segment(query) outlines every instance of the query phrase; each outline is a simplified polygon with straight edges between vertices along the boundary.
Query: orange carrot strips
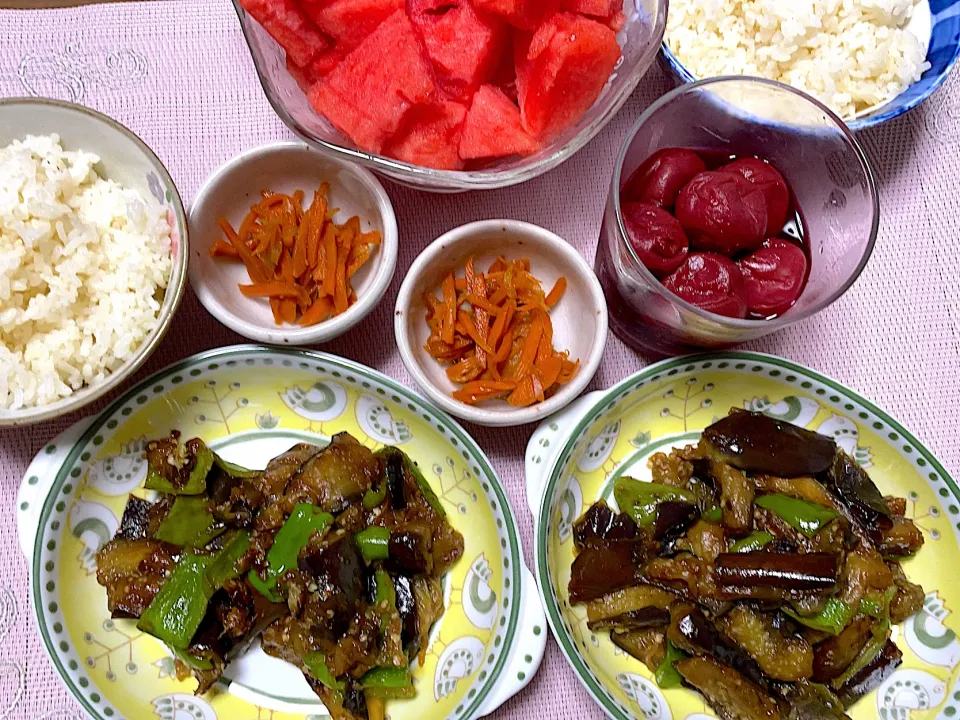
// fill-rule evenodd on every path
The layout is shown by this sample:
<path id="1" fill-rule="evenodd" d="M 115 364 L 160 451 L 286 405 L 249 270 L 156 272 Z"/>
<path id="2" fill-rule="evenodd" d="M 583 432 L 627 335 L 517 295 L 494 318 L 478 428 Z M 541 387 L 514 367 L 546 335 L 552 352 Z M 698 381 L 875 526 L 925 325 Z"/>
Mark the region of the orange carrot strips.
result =
<path id="1" fill-rule="evenodd" d="M 453 273 L 449 273 L 442 283 L 442 291 L 444 304 L 443 311 L 441 337 L 443 341 L 449 344 L 453 344 L 454 340 L 457 307 L 455 297 L 456 289 L 456 285 Z"/>
<path id="2" fill-rule="evenodd" d="M 499 256 L 490 266 L 486 274 L 477 271 L 474 259 L 469 257 L 464 264 L 462 277 L 450 272 L 441 281 L 440 296 L 424 292 L 425 319 L 430 334 L 423 348 L 439 362 L 449 364 L 446 370 L 448 379 L 463 386 L 451 393 L 456 400 L 472 405 L 499 397 L 512 406 L 523 407 L 542 402 L 562 384 L 571 380 L 579 369 L 579 362 L 569 361 L 567 353 L 554 350 L 554 330 L 549 312 L 563 296 L 567 285 L 566 279 L 561 276 L 546 295 L 540 283 L 530 272 L 530 262 L 525 259 L 508 260 Z"/>
<path id="3" fill-rule="evenodd" d="M 551 308 L 555 306 L 565 292 L 567 285 L 566 277 L 561 276 L 556 282 L 554 286 L 545 298 L 546 305 Z"/>
<path id="4" fill-rule="evenodd" d="M 290 195 L 261 190 L 261 199 L 252 205 L 237 230 L 223 217 L 217 221 L 227 240 L 217 239 L 209 251 L 213 258 L 239 258 L 244 264 L 252 283 L 239 285 L 244 296 L 268 299 L 275 322 L 311 325 L 347 310 L 358 298 L 349 280 L 370 259 L 373 249 L 382 242 L 379 231 L 362 232 L 359 217 L 353 216 L 340 226 L 332 221 L 338 210 L 328 206 L 329 185 L 323 182 L 315 193 L 309 208 L 303 208 L 304 191 L 298 190 Z"/>

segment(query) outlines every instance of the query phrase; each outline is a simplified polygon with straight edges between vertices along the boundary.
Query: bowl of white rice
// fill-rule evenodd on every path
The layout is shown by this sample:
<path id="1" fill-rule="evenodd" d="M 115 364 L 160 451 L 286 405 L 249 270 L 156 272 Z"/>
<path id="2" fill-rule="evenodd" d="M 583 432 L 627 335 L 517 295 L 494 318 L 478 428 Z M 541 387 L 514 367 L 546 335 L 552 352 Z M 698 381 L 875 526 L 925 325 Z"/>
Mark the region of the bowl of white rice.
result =
<path id="1" fill-rule="evenodd" d="M 671 0 L 662 50 L 665 65 L 681 83 L 709 77 L 736 75 L 758 76 L 788 84 L 818 99 L 843 119 L 854 131 L 876 126 L 906 112 L 926 99 L 942 84 L 960 54 L 960 0 Z"/>
<path id="2" fill-rule="evenodd" d="M 187 264 L 187 226 L 182 203 L 172 179 L 160 160 L 134 133 L 103 114 L 72 104 L 46 99 L 0 99 L 0 427 L 29 424 L 71 413 L 114 389 L 141 366 L 163 337 L 183 295 Z"/>

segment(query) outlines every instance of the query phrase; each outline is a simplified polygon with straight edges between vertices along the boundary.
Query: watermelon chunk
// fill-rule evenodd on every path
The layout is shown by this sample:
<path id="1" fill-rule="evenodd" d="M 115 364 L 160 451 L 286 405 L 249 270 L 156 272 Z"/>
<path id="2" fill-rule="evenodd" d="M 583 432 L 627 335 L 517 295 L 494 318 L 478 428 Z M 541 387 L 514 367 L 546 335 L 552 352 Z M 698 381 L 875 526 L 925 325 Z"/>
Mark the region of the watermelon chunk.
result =
<path id="1" fill-rule="evenodd" d="M 430 67 L 423 55 L 412 24 L 402 10 L 398 10 L 363 41 L 328 75 L 311 90 L 309 99 L 314 108 L 362 149 L 379 153 L 385 141 L 397 131 L 405 115 L 412 106 L 426 102 L 435 91 Z"/>
<path id="2" fill-rule="evenodd" d="M 308 66 L 312 60 L 326 50 L 329 43 L 311 21 L 297 6 L 292 0 L 240 0 L 241 5 L 284 49 L 291 60 L 301 67 Z"/>
<path id="3" fill-rule="evenodd" d="M 462 128 L 467 112 L 467 107 L 457 101 L 441 100 L 434 103 L 414 107 L 406 116 L 399 131 L 385 146 L 384 154 L 413 164 L 440 169 L 459 169 L 464 166 L 458 152 Z"/>
<path id="4" fill-rule="evenodd" d="M 600 94 L 621 55 L 615 33 L 609 26 L 582 16 L 568 13 L 558 13 L 546 21 L 533 35 L 528 45 L 517 47 L 517 89 L 522 121 L 525 128 L 540 140 L 552 139 L 578 122 Z"/>
<path id="5" fill-rule="evenodd" d="M 613 17 L 615 13 L 621 13 L 623 8 L 623 0 L 561 0 L 561 6 L 562 10 L 573 13 L 578 13 L 599 18 L 605 19 Z"/>
<path id="6" fill-rule="evenodd" d="M 491 85 L 484 85 L 476 93 L 465 121 L 460 142 L 459 153 L 463 160 L 504 156 L 516 154 L 523 156 L 534 153 L 538 148 L 536 141 L 526 132 L 521 123 L 519 110 L 501 89 Z"/>
<path id="7" fill-rule="evenodd" d="M 437 83 L 446 93 L 467 103 L 479 86 L 489 81 L 501 59 L 506 45 L 507 29 L 502 20 L 491 15 L 477 11 L 469 0 L 407 0 L 407 13 L 422 39 L 425 50 L 437 73 Z"/>
<path id="8" fill-rule="evenodd" d="M 532 30 L 539 26 L 543 20 L 559 9 L 559 0 L 473 0 L 475 6 L 479 10 L 500 16 L 507 22 L 515 27 L 528 30 Z"/>
<path id="9" fill-rule="evenodd" d="M 396 11 L 404 7 L 404 0 L 302 0 L 301 5 L 309 18 L 325 33 L 336 40 L 345 50 L 351 50 L 358 45 L 384 21 Z"/>

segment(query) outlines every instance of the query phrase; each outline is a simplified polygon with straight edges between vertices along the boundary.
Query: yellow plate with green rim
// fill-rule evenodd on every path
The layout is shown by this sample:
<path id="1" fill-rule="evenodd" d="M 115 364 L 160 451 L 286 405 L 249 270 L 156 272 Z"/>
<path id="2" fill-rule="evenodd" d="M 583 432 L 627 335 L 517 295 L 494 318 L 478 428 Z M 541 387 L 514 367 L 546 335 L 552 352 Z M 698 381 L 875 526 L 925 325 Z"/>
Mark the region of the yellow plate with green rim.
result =
<path id="1" fill-rule="evenodd" d="M 850 389 L 807 368 L 773 356 L 738 351 L 666 360 L 651 366 L 606 391 L 591 393 L 541 425 L 531 438 L 525 458 L 528 499 L 535 518 L 535 570 L 551 628 L 575 673 L 602 709 L 616 720 L 706 720 L 715 716 L 698 693 L 684 688 L 660 690 L 643 664 L 614 647 L 606 632 L 592 633 L 586 626 L 585 606 L 570 606 L 567 588 L 573 558 L 572 523 L 599 497 L 610 498 L 614 480 L 624 474 L 643 480 L 651 479 L 646 460 L 655 452 L 696 442 L 705 427 L 734 407 L 763 412 L 830 436 L 865 468 L 883 493 L 907 497 L 909 514 L 924 532 L 925 546 L 903 565 L 907 575 L 927 591 L 923 610 L 895 629 L 894 638 L 903 653 L 903 664 L 878 688 L 848 710 L 853 720 L 943 720 L 960 716 L 960 691 L 958 687 L 960 582 L 954 569 L 960 566 L 960 491 L 942 465 L 898 422 Z"/>
<path id="2" fill-rule="evenodd" d="M 31 566 L 32 599 L 40 634 L 56 671 L 85 711 L 98 720 L 145 718 L 207 720 L 261 717 L 261 708 L 274 720 L 327 718 L 326 710 L 294 667 L 264 654 L 257 646 L 229 665 L 223 682 L 202 697 L 193 697 L 194 681 L 178 682 L 173 675 L 173 658 L 161 642 L 136 630 L 135 621 L 110 619 L 104 590 L 96 583 L 96 550 L 115 533 L 129 492 L 142 495 L 146 467 L 142 455 L 146 440 L 179 429 L 185 438 L 199 436 L 229 461 L 257 468 L 299 441 L 325 443 L 334 433 L 347 431 L 371 449 L 397 444 L 418 463 L 446 509 L 448 519 L 465 536 L 465 554 L 444 579 L 445 614 L 432 631 L 425 664 L 414 669 L 415 699 L 389 702 L 391 720 L 438 718 L 464 720 L 488 714 L 527 684 L 542 660 L 546 637 L 543 611 L 529 570 L 525 567 L 515 522 L 504 491 L 482 451 L 458 424 L 400 384 L 362 365 L 317 352 L 238 346 L 200 354 L 164 369 L 125 394 L 95 418 L 85 418 L 42 450 L 28 469 L 18 497 L 18 532 Z"/>

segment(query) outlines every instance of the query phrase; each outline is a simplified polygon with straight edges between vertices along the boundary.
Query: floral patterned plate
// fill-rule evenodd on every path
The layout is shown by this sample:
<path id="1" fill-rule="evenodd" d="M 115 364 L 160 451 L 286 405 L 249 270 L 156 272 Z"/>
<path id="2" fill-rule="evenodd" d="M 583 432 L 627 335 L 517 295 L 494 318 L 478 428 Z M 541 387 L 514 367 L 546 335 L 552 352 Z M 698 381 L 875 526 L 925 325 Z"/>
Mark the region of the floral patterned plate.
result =
<path id="1" fill-rule="evenodd" d="M 606 714 L 619 720 L 707 720 L 715 716 L 697 693 L 686 689 L 660 690 L 643 664 L 614 647 L 606 633 L 593 633 L 587 628 L 584 606 L 570 606 L 567 588 L 573 556 L 571 525 L 598 497 L 610 498 L 613 482 L 622 474 L 650 480 L 646 460 L 655 452 L 698 441 L 702 429 L 734 407 L 760 411 L 832 437 L 868 471 L 882 492 L 907 497 L 909 514 L 924 531 L 926 544 L 916 557 L 904 563 L 908 576 L 928 592 L 923 610 L 895 630 L 894 638 L 905 655 L 903 665 L 874 692 L 859 701 L 849 712 L 853 720 L 926 720 L 956 718 L 960 712 L 958 617 L 960 582 L 955 570 L 960 564 L 960 491 L 939 462 L 912 435 L 880 409 L 847 388 L 811 370 L 776 357 L 752 353 L 732 352 L 666 360 L 651 366 L 606 391 L 591 393 L 541 425 L 530 440 L 526 456 L 527 496 L 536 521 L 535 569 L 551 628 L 576 674 Z"/>
<path id="2" fill-rule="evenodd" d="M 91 717 L 106 720 L 120 717 L 204 720 L 326 718 L 327 712 L 296 669 L 255 649 L 230 665 L 223 683 L 202 697 L 193 697 L 194 684 L 172 678 L 173 660 L 161 642 L 136 630 L 135 621 L 110 619 L 104 591 L 95 580 L 95 551 L 115 533 L 128 493 L 141 493 L 146 468 L 142 455 L 145 441 L 178 428 L 186 438 L 199 436 L 228 460 L 257 467 L 294 444 L 306 440 L 321 443 L 337 432 L 348 431 L 373 450 L 386 444 L 399 445 L 418 462 L 447 509 L 449 521 L 465 535 L 465 554 L 445 578 L 446 614 L 433 630 L 425 664 L 414 671 L 417 698 L 389 703 L 391 720 L 438 718 L 463 720 L 488 714 L 527 684 L 541 662 L 546 638 L 544 617 L 531 574 L 524 564 L 515 521 L 503 489 L 482 451 L 454 421 L 399 384 L 364 366 L 323 353 L 274 349 L 248 345 L 205 352 L 166 368 L 135 387 L 94 418 L 81 421 L 42 450 L 28 469 L 18 499 L 18 530 L 31 567 L 33 605 L 46 651 L 66 686 Z"/>

